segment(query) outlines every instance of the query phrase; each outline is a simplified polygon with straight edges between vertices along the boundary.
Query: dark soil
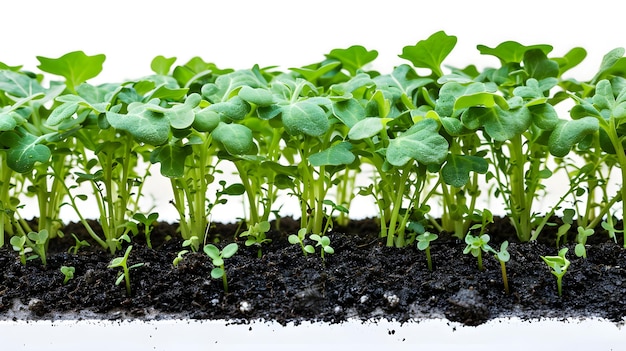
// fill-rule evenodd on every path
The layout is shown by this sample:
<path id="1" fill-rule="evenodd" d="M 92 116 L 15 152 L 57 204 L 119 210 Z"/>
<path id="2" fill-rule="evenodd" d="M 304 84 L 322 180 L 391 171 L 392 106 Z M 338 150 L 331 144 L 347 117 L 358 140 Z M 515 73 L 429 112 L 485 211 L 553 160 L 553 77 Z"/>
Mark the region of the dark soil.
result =
<path id="1" fill-rule="evenodd" d="M 262 258 L 257 258 L 257 249 L 239 242 L 240 251 L 226 262 L 230 293 L 224 294 L 221 281 L 209 277 L 213 267 L 209 258 L 202 252 L 187 254 L 176 268 L 172 263 L 182 245 L 174 225 L 160 223 L 152 233 L 153 249 L 148 249 L 141 235 L 134 238 L 129 264 L 144 262 L 143 266 L 131 270 L 132 296 L 127 296 L 124 285 L 114 285 L 119 270 L 106 268 L 113 257 L 94 243 L 75 254 L 66 253 L 75 240 L 69 235 L 51 242 L 46 269 L 36 259 L 23 266 L 9 244 L 0 249 L 0 319 L 60 319 L 64 318 L 147 319 L 180 318 L 233 320 L 243 322 L 255 319 L 273 320 L 281 323 L 310 321 L 342 322 L 349 318 L 365 319 L 382 318 L 399 321 L 442 317 L 469 325 L 478 325 L 493 318 L 514 316 L 526 319 L 545 317 L 598 317 L 621 323 L 626 313 L 626 252 L 620 239 L 617 244 L 600 231 L 590 238 L 587 260 L 574 256 L 573 236 L 568 242 L 571 265 L 563 280 L 563 297 L 557 297 L 556 280 L 539 255 L 555 255 L 557 251 L 554 241 L 518 243 L 507 221 L 499 220 L 488 228 L 493 248 L 498 248 L 502 241 L 509 240 L 511 259 L 507 266 L 511 292 L 504 294 L 499 262 L 491 255 L 484 257 L 485 271 L 478 271 L 476 258 L 463 254 L 465 243 L 443 233 L 432 246 L 433 272 L 428 270 L 424 252 L 417 250 L 415 245 L 402 249 L 385 247 L 378 237 L 378 225 L 372 220 L 353 221 L 348 228 L 336 228 L 329 236 L 336 252 L 322 261 L 319 255 L 304 256 L 299 246 L 289 244 L 286 236 L 297 231 L 299 224 L 288 218 L 283 218 L 280 231 L 272 230 L 268 236 L 274 240 L 262 247 Z M 211 228 L 212 235 L 221 237 L 220 247 L 234 238 L 237 225 L 217 225 Z M 64 265 L 75 267 L 75 277 L 65 285 L 59 268 Z M 87 238 L 79 224 L 71 224 L 63 231 Z"/>

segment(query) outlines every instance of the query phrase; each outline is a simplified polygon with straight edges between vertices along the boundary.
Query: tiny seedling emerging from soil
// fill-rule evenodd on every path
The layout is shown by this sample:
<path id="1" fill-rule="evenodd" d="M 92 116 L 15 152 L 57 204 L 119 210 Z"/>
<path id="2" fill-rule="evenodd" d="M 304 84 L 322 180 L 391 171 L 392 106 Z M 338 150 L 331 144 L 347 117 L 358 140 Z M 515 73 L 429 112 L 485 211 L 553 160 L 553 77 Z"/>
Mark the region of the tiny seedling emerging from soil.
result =
<path id="1" fill-rule="evenodd" d="M 19 255 L 21 263 L 24 265 L 26 264 L 26 261 L 31 260 L 38 257 L 35 255 L 27 255 L 32 252 L 32 248 L 26 246 L 26 236 L 20 236 L 16 235 L 11 237 L 10 242 L 14 251 L 17 251 Z"/>
<path id="2" fill-rule="evenodd" d="M 507 275 L 506 268 L 506 264 L 510 259 L 510 254 L 507 250 L 509 245 L 508 241 L 504 241 L 501 246 L 499 251 L 492 250 L 495 255 L 496 259 L 500 262 L 503 282 L 504 288 L 507 295 L 509 294 L 509 288 Z"/>
<path id="3" fill-rule="evenodd" d="M 417 241 L 417 248 L 420 250 L 425 252 L 427 260 L 428 269 L 432 272 L 432 262 L 430 252 L 430 248 L 431 242 L 437 239 L 438 235 L 429 232 L 425 232 L 416 237 Z"/>
<path id="4" fill-rule="evenodd" d="M 132 218 L 140 223 L 144 224 L 144 232 L 146 243 L 149 248 L 152 248 L 151 239 L 151 233 L 154 227 L 154 224 L 157 220 L 160 214 L 156 213 L 150 213 L 147 217 L 141 213 L 135 213 Z"/>
<path id="5" fill-rule="evenodd" d="M 188 250 L 182 250 L 177 253 L 177 257 L 173 260 L 173 266 L 176 267 L 177 267 L 180 262 L 184 259 L 184 255 L 188 253 L 190 251 Z"/>
<path id="6" fill-rule="evenodd" d="M 482 271 L 484 270 L 482 259 L 482 252 L 495 252 L 488 244 L 490 238 L 488 234 L 484 234 L 480 236 L 474 236 L 468 233 L 465 238 L 465 242 L 467 245 L 463 252 L 465 254 L 471 253 L 475 257 L 477 258 L 478 266 L 479 270 Z"/>
<path id="7" fill-rule="evenodd" d="M 262 254 L 261 245 L 273 241 L 270 239 L 266 238 L 266 234 L 270 229 L 270 224 L 268 221 L 264 221 L 251 226 L 248 230 L 243 232 L 238 236 L 243 237 L 248 237 L 244 244 L 247 246 L 251 246 L 255 245 L 258 246 L 258 257 L 261 258 Z"/>
<path id="8" fill-rule="evenodd" d="M 60 269 L 61 273 L 64 275 L 64 279 L 63 284 L 67 284 L 68 281 L 74 278 L 75 268 L 76 267 L 70 266 L 61 266 Z"/>
<path id="9" fill-rule="evenodd" d="M 562 296 L 562 279 L 568 268 L 570 264 L 570 262 L 565 256 L 569 248 L 564 248 L 559 251 L 557 256 L 540 256 L 544 261 L 551 269 L 551 273 L 556 277 L 557 281 L 557 288 L 558 296 Z"/>
<path id="10" fill-rule="evenodd" d="M 306 239 L 307 228 L 301 228 L 298 232 L 297 234 L 292 234 L 288 236 L 288 240 L 291 244 L 296 245 L 296 244 L 300 245 L 301 248 L 305 256 L 310 253 L 314 253 L 315 251 L 314 247 L 311 245 L 305 245 L 304 243 L 305 237 Z"/>
<path id="11" fill-rule="evenodd" d="M 216 246 L 212 244 L 208 244 L 204 246 L 204 252 L 210 257 L 215 268 L 212 269 L 211 273 L 211 277 L 215 279 L 222 278 L 224 291 L 226 293 L 228 293 L 228 286 L 227 277 L 224 265 L 224 259 L 232 257 L 238 250 L 238 245 L 235 243 L 230 243 L 224 247 L 221 251 Z"/>
<path id="12" fill-rule="evenodd" d="M 333 254 L 334 253 L 334 249 L 330 246 L 331 242 L 329 237 L 325 235 L 311 234 L 308 238 L 316 242 L 317 242 L 315 246 L 321 246 L 320 254 L 323 261 L 325 260 L 325 253 L 329 254 Z M 310 249 L 307 249 L 307 252 L 310 252 Z M 313 251 L 314 253 L 314 249 L 313 247 Z M 311 245 L 306 245 L 309 246 Z"/>
<path id="13" fill-rule="evenodd" d="M 119 274 L 115 284 L 118 285 L 124 280 L 125 280 L 127 295 L 131 296 L 130 273 L 131 269 L 139 267 L 145 263 L 138 263 L 133 265 L 129 267 L 127 263 L 129 255 L 132 249 L 132 244 L 126 250 L 125 254 L 121 257 L 114 258 L 108 266 L 108 268 L 112 268 L 121 267 L 123 271 Z"/>
<path id="14" fill-rule="evenodd" d="M 75 245 L 71 247 L 68 249 L 68 253 L 71 253 L 75 255 L 77 254 L 79 249 L 82 247 L 86 246 L 90 246 L 89 242 L 88 242 L 85 240 L 81 240 L 73 233 L 71 234 L 75 241 Z"/>
<path id="15" fill-rule="evenodd" d="M 594 234 L 594 230 L 590 228 L 585 229 L 584 227 L 580 226 L 577 229 L 578 232 L 577 237 L 577 243 L 575 247 L 575 253 L 577 257 L 587 258 L 586 247 L 586 242 L 588 237 L 593 235 Z"/>

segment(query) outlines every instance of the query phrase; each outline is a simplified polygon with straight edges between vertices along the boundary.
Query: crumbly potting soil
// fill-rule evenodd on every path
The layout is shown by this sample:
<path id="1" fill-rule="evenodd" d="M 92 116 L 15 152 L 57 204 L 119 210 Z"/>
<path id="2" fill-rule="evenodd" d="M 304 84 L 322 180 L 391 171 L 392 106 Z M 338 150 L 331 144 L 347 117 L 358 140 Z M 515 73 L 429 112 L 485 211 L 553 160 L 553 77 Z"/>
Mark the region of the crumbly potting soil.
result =
<path id="1" fill-rule="evenodd" d="M 240 239 L 238 254 L 225 261 L 230 293 L 224 294 L 222 280 L 211 279 L 212 262 L 203 252 L 187 254 L 176 268 L 172 263 L 182 245 L 174 225 L 160 223 L 152 233 L 153 249 L 148 248 L 140 235 L 134 238 L 128 265 L 143 262 L 143 266 L 131 270 L 132 296 L 128 297 L 123 284 L 115 286 L 118 269 L 107 268 L 112 256 L 92 242 L 90 247 L 82 247 L 76 255 L 66 251 L 75 241 L 70 235 L 52 241 L 46 269 L 36 259 L 23 266 L 9 244 L 0 249 L 0 319 L 122 318 L 155 319 L 171 318 L 222 319 L 244 322 L 258 319 L 273 320 L 281 323 L 311 321 L 342 322 L 349 318 L 405 321 L 442 317 L 469 325 L 479 325 L 493 318 L 514 316 L 524 319 L 538 318 L 599 317 L 621 322 L 626 313 L 626 253 L 620 239 L 617 244 L 600 231 L 590 238 L 587 259 L 575 257 L 572 237 L 568 243 L 568 257 L 572 263 L 563 280 L 563 297 L 557 297 L 556 280 L 539 255 L 557 255 L 556 245 L 549 240 L 518 244 L 507 220 L 498 219 L 489 229 L 494 249 L 499 247 L 500 241 L 509 240 L 511 260 L 506 264 L 511 293 L 504 294 L 499 261 L 489 255 L 484 257 L 485 271 L 478 271 L 475 257 L 463 254 L 464 242 L 444 234 L 432 244 L 433 271 L 428 271 L 425 254 L 413 245 L 402 249 L 386 247 L 378 236 L 378 224 L 371 220 L 352 221 L 349 227 L 334 229 L 329 235 L 335 253 L 321 260 L 319 254 L 304 256 L 300 247 L 288 243 L 286 236 L 297 231 L 300 223 L 283 217 L 280 231 L 273 230 L 267 235 L 274 241 L 262 247 L 262 257 L 258 259 L 256 247 L 246 247 Z M 216 224 L 211 227 L 212 238 L 221 238 L 220 247 L 234 238 L 239 226 Z M 64 265 L 75 267 L 75 277 L 65 285 L 59 268 Z M 89 240 L 79 224 L 70 224 L 63 231 Z"/>

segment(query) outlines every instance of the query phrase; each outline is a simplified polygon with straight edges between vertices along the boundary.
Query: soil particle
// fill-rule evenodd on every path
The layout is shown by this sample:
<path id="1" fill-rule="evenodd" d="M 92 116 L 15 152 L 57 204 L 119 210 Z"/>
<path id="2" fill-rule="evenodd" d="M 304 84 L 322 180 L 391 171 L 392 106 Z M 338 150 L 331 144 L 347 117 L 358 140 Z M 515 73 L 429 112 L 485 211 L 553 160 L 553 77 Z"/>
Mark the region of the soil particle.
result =
<path id="1" fill-rule="evenodd" d="M 428 270 L 425 254 L 413 245 L 399 249 L 384 246 L 384 240 L 378 238 L 379 228 L 374 220 L 352 221 L 349 227 L 336 227 L 329 235 L 335 253 L 322 260 L 319 254 L 305 256 L 299 246 L 288 244 L 287 236 L 298 231 L 300 222 L 283 217 L 280 229 L 267 233 L 272 242 L 262 247 L 262 258 L 258 257 L 258 247 L 247 247 L 240 241 L 238 253 L 225 261 L 229 293 L 224 293 L 222 279 L 211 279 L 212 262 L 203 252 L 187 253 L 176 267 L 172 264 L 183 245 L 174 225 L 159 223 L 152 232 L 153 249 L 147 247 L 141 234 L 133 238 L 128 265 L 145 264 L 130 271 L 132 295 L 128 296 L 123 283 L 115 285 L 119 270 L 106 267 L 114 256 L 101 248 L 76 224 L 69 224 L 65 231 L 90 242 L 91 246 L 81 248 L 76 254 L 67 252 L 74 244 L 74 238 L 68 235 L 50 242 L 47 267 L 42 267 L 40 260 L 30 260 L 24 266 L 9 245 L 0 248 L 0 319 L 69 319 L 92 318 L 115 319 L 165 319 L 172 318 L 221 319 L 244 322 L 255 319 L 272 320 L 281 323 L 316 321 L 339 323 L 349 318 L 368 320 L 382 318 L 403 322 L 411 320 L 443 317 L 469 325 L 478 325 L 496 317 L 543 318 L 591 317 L 606 318 L 621 324 L 626 314 L 626 252 L 620 237 L 617 243 L 600 231 L 588 239 L 587 259 L 574 256 L 574 233 L 564 239 L 571 265 L 563 279 L 563 296 L 558 297 L 555 278 L 539 256 L 556 254 L 558 250 L 548 231 L 535 242 L 518 243 L 508 221 L 500 219 L 488 228 L 493 247 L 499 247 L 501 242 L 508 239 L 511 258 L 507 265 L 510 294 L 504 294 L 500 264 L 491 254 L 483 257 L 484 271 L 478 271 L 476 257 L 462 254 L 466 243 L 443 232 L 431 246 L 433 271 Z M 211 232 L 219 234 L 219 247 L 232 242 L 241 228 L 236 224 L 215 224 Z M 75 266 L 74 278 L 64 284 L 60 266 Z"/>

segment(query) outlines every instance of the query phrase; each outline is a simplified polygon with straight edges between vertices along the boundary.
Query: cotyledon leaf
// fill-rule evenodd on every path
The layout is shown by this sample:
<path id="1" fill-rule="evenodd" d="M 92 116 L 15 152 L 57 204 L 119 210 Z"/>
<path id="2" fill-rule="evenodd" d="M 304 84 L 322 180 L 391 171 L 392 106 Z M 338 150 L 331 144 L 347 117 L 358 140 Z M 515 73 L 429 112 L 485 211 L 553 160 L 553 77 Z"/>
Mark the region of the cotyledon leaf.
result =
<path id="1" fill-rule="evenodd" d="M 330 165 L 335 166 L 341 165 L 350 164 L 356 159 L 355 155 L 351 152 L 352 146 L 349 142 L 340 142 L 323 151 L 310 155 L 308 159 L 310 164 L 315 167 Z"/>

